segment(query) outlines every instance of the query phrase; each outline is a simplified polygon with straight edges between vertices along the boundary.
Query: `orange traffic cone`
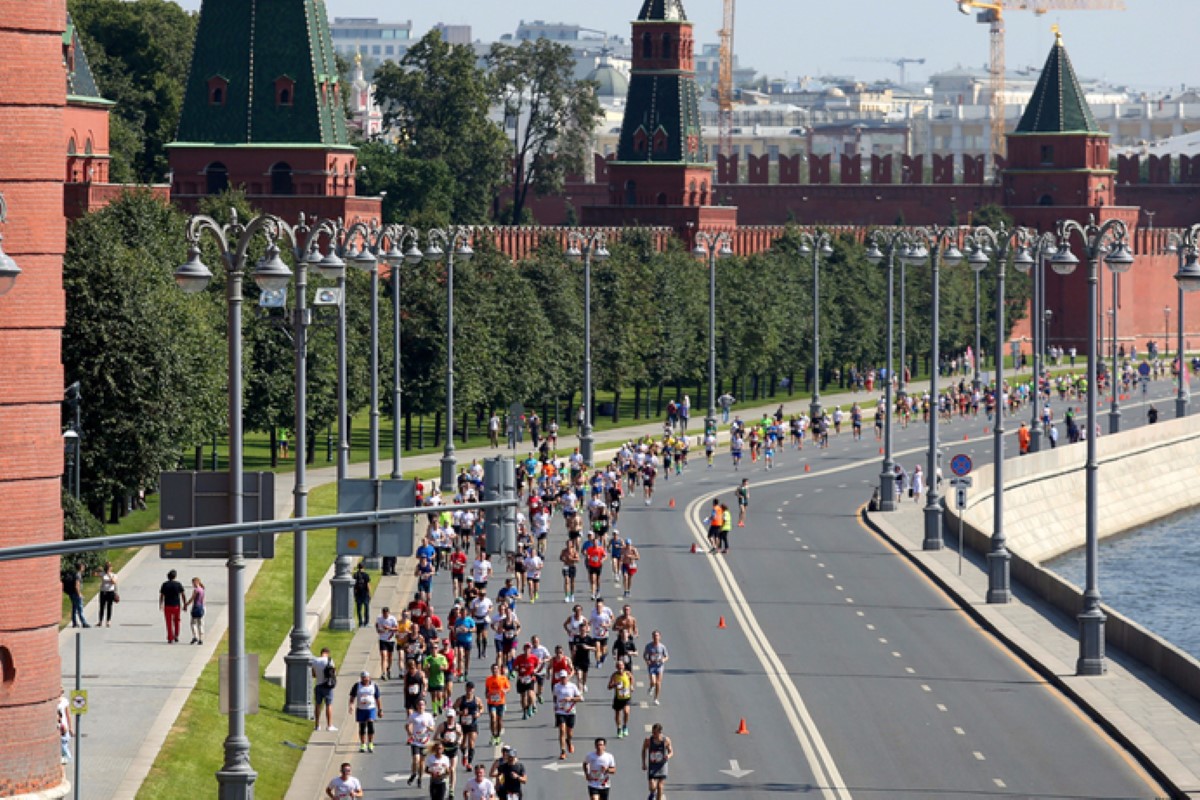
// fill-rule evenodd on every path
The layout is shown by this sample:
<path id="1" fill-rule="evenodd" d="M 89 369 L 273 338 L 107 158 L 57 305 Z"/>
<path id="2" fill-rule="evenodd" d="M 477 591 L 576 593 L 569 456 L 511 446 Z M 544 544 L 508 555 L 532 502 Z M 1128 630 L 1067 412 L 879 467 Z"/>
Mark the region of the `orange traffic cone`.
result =
<path id="1" fill-rule="evenodd" d="M 740 722 L 736 734 L 741 735 L 748 735 L 749 733 L 746 723 L 745 718 L 740 718 Z"/>
<path id="2" fill-rule="evenodd" d="M 810 466 L 809 464 L 805 464 L 805 466 L 804 471 L 807 473 L 811 471 Z"/>
<path id="3" fill-rule="evenodd" d="M 675 509 L 676 505 L 674 497 L 670 498 L 668 506 L 671 509 Z"/>
<path id="4" fill-rule="evenodd" d="M 986 426 L 985 425 L 983 432 L 985 435 L 989 433 L 989 428 Z"/>
<path id="5" fill-rule="evenodd" d="M 884 448 L 880 447 L 882 448 L 879 448 L 879 454 L 882 455 L 884 454 Z"/>
<path id="6" fill-rule="evenodd" d="M 717 627 L 720 629 L 724 629 L 727 627 L 723 616 L 721 616 Z"/>
<path id="7" fill-rule="evenodd" d="M 698 552 L 697 544 L 694 541 L 691 545 L 690 553 L 694 554 Z"/>
<path id="8" fill-rule="evenodd" d="M 964 434 L 963 437 L 963 441 L 969 441 L 969 437 L 968 434 Z"/>

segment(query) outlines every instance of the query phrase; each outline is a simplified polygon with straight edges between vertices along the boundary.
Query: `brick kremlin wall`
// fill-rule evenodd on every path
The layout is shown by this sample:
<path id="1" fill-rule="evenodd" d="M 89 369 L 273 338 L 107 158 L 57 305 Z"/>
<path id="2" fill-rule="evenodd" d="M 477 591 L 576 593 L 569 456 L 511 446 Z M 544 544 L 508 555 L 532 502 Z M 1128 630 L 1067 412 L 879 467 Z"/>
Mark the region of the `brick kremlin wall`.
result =
<path id="1" fill-rule="evenodd" d="M 62 264 L 65 241 L 63 209 L 65 84 L 62 63 L 62 34 L 66 17 L 65 0 L 0 0 L 0 119 L 4 119 L 0 160 L 0 190 L 8 204 L 8 222 L 0 226 L 5 250 L 23 270 L 12 291 L 0 298 L 0 509 L 0 546 L 62 539 L 60 479 L 63 465 L 60 408 L 64 388 L 59 341 L 64 319 Z M 55 706 L 59 693 L 58 625 L 61 594 L 57 559 L 0 563 L 0 797 L 44 791 L 47 798 L 62 793 L 63 775 L 55 726 Z"/>

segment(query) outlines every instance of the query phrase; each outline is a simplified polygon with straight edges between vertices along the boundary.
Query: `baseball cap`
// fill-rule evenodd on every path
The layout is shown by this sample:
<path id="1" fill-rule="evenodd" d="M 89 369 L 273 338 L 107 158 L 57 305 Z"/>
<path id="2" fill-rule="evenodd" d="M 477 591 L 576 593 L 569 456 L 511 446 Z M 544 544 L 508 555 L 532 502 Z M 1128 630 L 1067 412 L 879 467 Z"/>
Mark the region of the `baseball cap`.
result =
<path id="1" fill-rule="evenodd" d="M 360 674 L 360 678 L 369 678 L 370 676 L 369 672 L 364 670 Z"/>
<path id="2" fill-rule="evenodd" d="M 556 678 L 563 679 L 569 677 L 569 673 L 565 670 L 561 670 L 556 673 Z"/>
<path id="3" fill-rule="evenodd" d="M 446 715 L 448 718 L 451 717 L 455 717 L 457 714 L 455 710 L 456 709 L 451 708 L 447 710 Z"/>

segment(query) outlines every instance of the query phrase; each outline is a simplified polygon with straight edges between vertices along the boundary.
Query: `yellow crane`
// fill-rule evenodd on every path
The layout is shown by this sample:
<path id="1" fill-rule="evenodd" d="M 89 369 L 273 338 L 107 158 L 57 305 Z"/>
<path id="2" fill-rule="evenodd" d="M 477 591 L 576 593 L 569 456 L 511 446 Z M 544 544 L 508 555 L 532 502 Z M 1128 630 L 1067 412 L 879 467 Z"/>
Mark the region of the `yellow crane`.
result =
<path id="1" fill-rule="evenodd" d="M 1075 10 L 1125 10 L 1125 0 L 955 0 L 961 13 L 969 15 L 973 10 L 977 12 L 977 22 L 990 25 L 989 89 L 991 94 L 990 143 L 992 154 L 1000 155 L 1004 154 L 1005 136 L 1005 71 L 1004 12 L 1009 11 L 1031 11 L 1039 16 L 1052 11 Z"/>
<path id="2" fill-rule="evenodd" d="M 718 152 L 723 155 L 732 155 L 732 113 L 734 89 L 733 84 L 733 54 L 735 11 L 735 0 L 723 0 L 723 24 L 719 34 L 719 75 L 717 88 L 719 133 Z"/>

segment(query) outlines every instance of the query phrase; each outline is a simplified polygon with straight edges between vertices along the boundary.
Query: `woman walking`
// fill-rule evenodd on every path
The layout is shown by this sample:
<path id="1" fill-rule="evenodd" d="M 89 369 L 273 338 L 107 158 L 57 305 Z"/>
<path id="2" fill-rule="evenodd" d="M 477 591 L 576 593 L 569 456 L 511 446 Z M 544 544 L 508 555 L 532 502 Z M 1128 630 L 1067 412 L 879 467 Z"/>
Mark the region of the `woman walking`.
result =
<path id="1" fill-rule="evenodd" d="M 185 603 L 185 609 L 191 607 L 190 621 L 192 636 L 191 644 L 203 644 L 205 605 L 205 597 L 206 591 L 200 577 L 192 577 L 192 595 Z"/>
<path id="2" fill-rule="evenodd" d="M 111 563 L 106 561 L 103 567 L 103 571 L 100 579 L 99 616 L 99 624 L 111 628 L 112 611 L 118 597 L 118 582 L 115 574 L 112 569 Z"/>

